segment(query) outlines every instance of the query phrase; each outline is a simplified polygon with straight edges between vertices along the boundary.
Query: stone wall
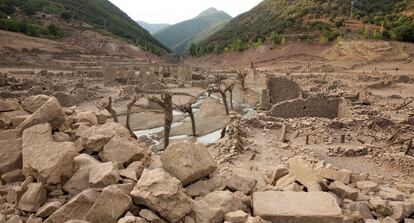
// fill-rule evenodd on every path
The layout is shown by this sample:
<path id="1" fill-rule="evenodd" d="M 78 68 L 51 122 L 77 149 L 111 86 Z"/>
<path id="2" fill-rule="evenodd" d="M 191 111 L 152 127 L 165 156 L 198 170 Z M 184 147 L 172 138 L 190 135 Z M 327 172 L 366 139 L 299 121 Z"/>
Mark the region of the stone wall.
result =
<path id="1" fill-rule="evenodd" d="M 270 77 L 267 82 L 267 89 L 269 90 L 270 102 L 271 104 L 275 104 L 300 97 L 302 93 L 302 89 L 300 87 L 296 82 L 285 77 Z"/>
<path id="2" fill-rule="evenodd" d="M 306 99 L 299 98 L 282 102 L 274 105 L 270 110 L 269 113 L 271 116 L 283 118 L 311 117 L 317 117 L 328 118 L 332 119 L 338 117 L 338 108 L 340 100 L 338 97 L 320 95 L 312 96 Z"/>

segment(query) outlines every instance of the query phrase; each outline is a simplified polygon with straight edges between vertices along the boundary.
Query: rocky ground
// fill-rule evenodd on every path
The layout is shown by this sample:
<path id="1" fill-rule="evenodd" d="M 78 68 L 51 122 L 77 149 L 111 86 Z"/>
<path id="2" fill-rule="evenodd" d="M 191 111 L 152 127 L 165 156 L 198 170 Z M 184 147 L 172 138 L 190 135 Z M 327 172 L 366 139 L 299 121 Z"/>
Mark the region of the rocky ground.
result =
<path id="1" fill-rule="evenodd" d="M 191 137 L 191 121 L 187 115 L 174 112 L 174 122 L 171 132 L 172 142 L 164 151 L 161 144 L 154 147 L 148 138 L 142 137 L 135 139 L 125 126 L 127 105 L 136 93 L 133 84 L 109 83 L 95 77 L 80 78 L 70 71 L 41 70 L 33 68 L 31 73 L 21 73 L 3 67 L 0 83 L 0 223 L 88 223 L 157 223 L 161 222 L 252 223 L 268 222 L 311 223 L 339 222 L 354 223 L 410 223 L 414 222 L 414 111 L 414 74 L 410 55 L 401 53 L 402 46 L 391 49 L 384 44 L 372 48 L 377 52 L 385 52 L 403 58 L 389 63 L 373 62 L 348 70 L 350 64 L 329 61 L 334 70 L 322 71 L 326 64 L 312 64 L 320 69 L 307 69 L 297 72 L 276 63 L 249 71 L 244 89 L 231 65 L 222 70 L 206 69 L 193 69 L 198 79 L 181 83 L 174 81 L 156 84 L 165 91 L 184 94 L 173 97 L 173 104 L 193 103 L 198 137 Z M 132 130 L 150 130 L 164 124 L 164 110 L 142 96 L 133 108 L 130 123 Z M 234 107 L 227 116 L 219 92 L 207 97 L 208 83 L 219 76 L 224 77 L 223 83 L 235 82 L 233 93 Z M 98 109 L 99 103 L 111 96 L 113 107 L 120 119 L 118 124 L 107 111 Z M 213 143 L 196 143 L 199 137 L 224 128 L 223 137 Z M 350 57 L 357 55 L 352 50 L 358 43 L 337 46 Z M 153 140 L 162 140 L 162 130 L 153 134 Z M 397 71 L 389 68 L 397 64 L 403 69 Z M 377 59 L 377 54 L 366 54 L 366 57 Z"/>

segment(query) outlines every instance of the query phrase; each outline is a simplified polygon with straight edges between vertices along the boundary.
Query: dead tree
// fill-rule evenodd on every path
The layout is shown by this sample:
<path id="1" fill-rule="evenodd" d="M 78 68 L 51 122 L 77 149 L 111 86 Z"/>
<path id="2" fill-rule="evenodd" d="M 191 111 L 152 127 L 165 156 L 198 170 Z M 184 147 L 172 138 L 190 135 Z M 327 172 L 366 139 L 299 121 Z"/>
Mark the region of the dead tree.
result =
<path id="1" fill-rule="evenodd" d="M 166 149 L 169 144 L 169 140 L 171 127 L 173 120 L 173 111 L 172 96 L 174 96 L 170 93 L 162 93 L 160 98 L 159 98 L 152 96 L 146 96 L 147 100 L 155 103 L 159 105 L 164 111 L 164 149 Z"/>
<path id="2" fill-rule="evenodd" d="M 243 90 L 247 89 L 245 87 L 245 83 L 247 75 L 247 71 L 238 70 L 237 74 Z"/>
<path id="3" fill-rule="evenodd" d="M 174 105 L 175 108 L 180 111 L 184 113 L 186 113 L 190 116 L 192 127 L 192 135 L 194 136 L 198 135 L 196 133 L 196 127 L 194 115 L 192 108 L 192 106 L 191 101 L 190 103 L 179 105 Z"/>
<path id="4" fill-rule="evenodd" d="M 224 84 L 225 85 L 218 86 L 214 85 L 214 86 L 209 87 L 207 91 L 208 91 L 209 95 L 212 93 L 219 93 L 221 95 L 223 103 L 225 107 L 226 113 L 226 115 L 229 115 L 229 111 L 227 102 L 227 98 L 226 93 L 228 90 L 228 85 Z"/>
<path id="5" fill-rule="evenodd" d="M 137 95 L 139 96 L 134 96 L 134 97 L 131 101 L 127 106 L 126 121 L 126 127 L 128 130 L 131 136 L 132 137 L 136 139 L 137 139 L 136 135 L 135 135 L 130 126 L 130 117 L 132 110 L 132 108 L 135 104 L 142 96 L 143 95 Z"/>
<path id="6" fill-rule="evenodd" d="M 191 95 L 186 93 L 174 92 L 161 91 L 153 90 L 149 90 L 137 89 L 137 92 L 140 93 L 145 94 L 145 98 L 149 101 L 153 102 L 159 105 L 164 111 L 164 149 L 166 149 L 169 144 L 169 140 L 172 122 L 173 122 L 173 105 L 172 98 L 175 94 L 176 95 L 195 97 Z M 153 96 L 149 96 L 152 95 L 160 95 L 160 98 Z"/>
<path id="7" fill-rule="evenodd" d="M 235 84 L 235 82 L 233 81 L 230 83 L 224 83 L 225 89 L 225 90 L 229 92 L 229 96 L 230 104 L 231 109 L 233 109 L 233 91 Z"/>
<path id="8" fill-rule="evenodd" d="M 101 110 L 106 109 L 111 115 L 114 121 L 114 122 L 118 123 L 118 117 L 116 112 L 112 107 L 112 98 L 110 95 L 107 100 L 98 101 L 96 106 Z"/>

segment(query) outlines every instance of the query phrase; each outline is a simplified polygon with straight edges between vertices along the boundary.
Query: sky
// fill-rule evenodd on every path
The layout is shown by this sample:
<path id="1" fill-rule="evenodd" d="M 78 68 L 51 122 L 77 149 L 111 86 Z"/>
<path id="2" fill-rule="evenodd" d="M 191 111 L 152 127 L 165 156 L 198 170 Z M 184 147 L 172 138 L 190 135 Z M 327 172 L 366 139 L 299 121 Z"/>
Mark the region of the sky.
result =
<path id="1" fill-rule="evenodd" d="M 139 20 L 151 23 L 161 23 L 174 24 L 195 17 L 201 12 L 211 7 L 215 7 L 216 9 L 224 11 L 234 17 L 249 10 L 261 2 L 263 0 L 109 0 L 114 4 L 129 15 L 134 20 Z"/>

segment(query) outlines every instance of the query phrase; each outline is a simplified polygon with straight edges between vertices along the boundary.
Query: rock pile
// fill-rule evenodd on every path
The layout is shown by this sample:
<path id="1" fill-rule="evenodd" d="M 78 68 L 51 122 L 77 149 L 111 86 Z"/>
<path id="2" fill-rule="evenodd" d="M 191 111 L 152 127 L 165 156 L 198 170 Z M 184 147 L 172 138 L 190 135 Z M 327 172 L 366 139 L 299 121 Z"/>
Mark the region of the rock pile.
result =
<path id="1" fill-rule="evenodd" d="M 128 130 L 119 124 L 101 119 L 91 111 L 68 116 L 64 113 L 57 99 L 53 97 L 35 96 L 25 99 L 22 104 L 8 101 L 0 103 L 0 108 L 7 112 L 25 111 L 29 112 L 15 128 L 0 132 L 0 223 L 72 223 L 76 222 L 91 223 L 160 223 L 164 222 L 211 223 L 322 222 L 410 222 L 414 215 L 414 185 L 406 184 L 393 185 L 372 181 L 365 175 L 354 173 L 348 170 L 335 168 L 318 160 L 307 160 L 299 156 L 291 158 L 283 165 L 275 166 L 271 174 L 258 176 L 238 173 L 225 174 L 224 167 L 217 165 L 217 161 L 211 156 L 207 147 L 187 141 L 170 144 L 160 155 L 155 154 L 130 137 Z M 230 134 L 240 134 L 235 125 Z"/>

